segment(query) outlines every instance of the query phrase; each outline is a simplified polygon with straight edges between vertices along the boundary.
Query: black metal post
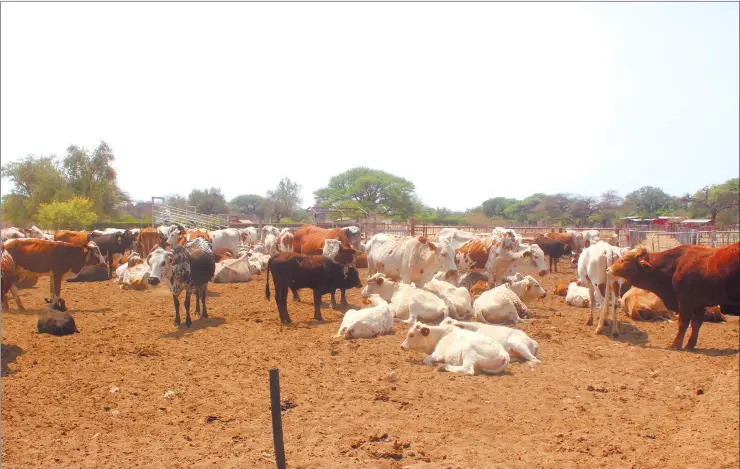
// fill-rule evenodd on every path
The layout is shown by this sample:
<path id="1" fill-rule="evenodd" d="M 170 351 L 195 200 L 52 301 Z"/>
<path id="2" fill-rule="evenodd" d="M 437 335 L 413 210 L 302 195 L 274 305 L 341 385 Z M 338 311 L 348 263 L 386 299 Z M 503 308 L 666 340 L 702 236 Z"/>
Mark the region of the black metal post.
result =
<path id="1" fill-rule="evenodd" d="M 274 450 L 275 458 L 278 469 L 286 469 L 286 464 L 284 450 L 280 397 L 279 372 L 277 368 L 273 368 L 269 370 L 270 385 L 271 411 L 273 432 Z"/>

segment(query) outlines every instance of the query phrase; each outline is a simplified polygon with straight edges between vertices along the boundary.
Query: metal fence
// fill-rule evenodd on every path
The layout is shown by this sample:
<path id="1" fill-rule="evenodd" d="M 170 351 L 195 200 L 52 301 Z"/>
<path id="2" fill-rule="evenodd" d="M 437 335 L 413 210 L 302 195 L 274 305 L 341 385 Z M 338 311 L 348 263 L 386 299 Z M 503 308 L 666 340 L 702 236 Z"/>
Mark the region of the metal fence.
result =
<path id="1" fill-rule="evenodd" d="M 658 231 L 625 230 L 620 233 L 620 246 L 625 247 L 634 247 L 640 245 L 653 252 L 658 252 L 667 250 L 684 244 L 708 247 L 721 247 L 730 245 L 740 241 L 740 230 L 734 231 L 706 231 L 692 230 L 668 232 Z"/>

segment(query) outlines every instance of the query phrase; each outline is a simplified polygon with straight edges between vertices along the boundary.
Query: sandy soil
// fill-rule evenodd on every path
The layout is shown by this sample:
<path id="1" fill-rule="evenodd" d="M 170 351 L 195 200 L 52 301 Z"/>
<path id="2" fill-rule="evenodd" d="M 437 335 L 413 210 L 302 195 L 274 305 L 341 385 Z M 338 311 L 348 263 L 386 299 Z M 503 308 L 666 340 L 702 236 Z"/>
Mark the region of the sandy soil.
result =
<path id="1" fill-rule="evenodd" d="M 325 307 L 325 324 L 313 323 L 309 291 L 303 291 L 304 304 L 288 303 L 295 326 L 281 327 L 274 302 L 265 301 L 263 275 L 246 284 L 210 285 L 210 319 L 195 319 L 193 328 L 174 328 L 172 300 L 165 286 L 148 292 L 121 291 L 114 283 L 63 284 L 62 293 L 82 333 L 62 338 L 37 334 L 35 311 L 2 313 L 2 465 L 8 468 L 273 467 L 269 404 L 268 369 L 279 366 L 283 398 L 295 406 L 283 412 L 286 453 L 290 468 L 406 467 L 415 468 L 738 468 L 738 318 L 729 316 L 727 323 L 703 325 L 697 352 L 666 350 L 675 333 L 676 323 L 635 323 L 621 315 L 622 337 L 595 336 L 585 322 L 588 311 L 567 306 L 563 298 L 551 295 L 530 305 L 537 317 L 520 327 L 540 342 L 542 364 L 532 371 L 517 362 L 503 376 L 466 376 L 438 372 L 421 364 L 422 354 L 399 349 L 407 329 L 396 324 L 395 334 L 369 340 L 346 341 L 335 337 L 342 315 Z M 21 292 L 27 308 L 42 306 L 49 279 L 42 279 L 36 287 Z M 575 277 L 568 269 L 565 274 L 546 276 L 544 286 L 551 290 L 556 280 Z M 360 290 L 352 290 L 349 303 L 360 305 Z M 392 370 L 399 378 L 391 383 L 387 377 Z M 170 390 L 176 394 L 171 400 L 163 396 Z"/>

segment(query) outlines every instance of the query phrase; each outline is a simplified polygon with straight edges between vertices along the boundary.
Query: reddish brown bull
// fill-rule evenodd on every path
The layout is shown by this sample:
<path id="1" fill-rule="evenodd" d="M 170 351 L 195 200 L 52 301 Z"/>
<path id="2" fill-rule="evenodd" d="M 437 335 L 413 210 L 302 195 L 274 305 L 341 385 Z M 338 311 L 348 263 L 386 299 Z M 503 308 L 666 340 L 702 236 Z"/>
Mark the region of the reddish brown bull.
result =
<path id="1" fill-rule="evenodd" d="M 347 264 L 352 263 L 355 251 L 352 247 L 345 231 L 340 228 L 334 228 L 329 230 L 304 223 L 294 234 L 293 252 L 309 255 L 319 255 L 323 253 L 324 243 L 325 239 L 335 239 L 340 241 L 341 247 L 339 252 L 334 260 L 340 264 Z"/>
<path id="2" fill-rule="evenodd" d="M 667 308 L 679 314 L 678 333 L 671 347 L 681 349 L 687 328 L 691 324 L 692 331 L 687 343 L 687 349 L 693 349 L 696 345 L 700 328 L 704 319 L 704 308 L 710 306 L 740 303 L 740 242 L 723 248 L 709 248 L 697 246 L 683 245 L 666 251 L 650 253 L 643 247 L 628 252 L 608 269 L 609 274 L 629 280 L 632 285 L 651 291 L 663 300 Z"/>

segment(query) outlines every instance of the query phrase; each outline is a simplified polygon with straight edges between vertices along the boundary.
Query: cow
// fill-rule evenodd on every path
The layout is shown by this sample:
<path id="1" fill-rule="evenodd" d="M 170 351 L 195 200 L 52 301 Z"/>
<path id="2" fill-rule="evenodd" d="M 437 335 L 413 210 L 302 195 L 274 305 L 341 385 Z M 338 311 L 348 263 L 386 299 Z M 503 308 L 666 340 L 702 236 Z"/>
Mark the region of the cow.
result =
<path id="1" fill-rule="evenodd" d="M 146 227 L 140 231 L 136 244 L 135 250 L 145 259 L 156 247 L 160 245 L 160 239 L 158 231 L 151 227 Z"/>
<path id="2" fill-rule="evenodd" d="M 35 226 L 30 227 L 32 228 L 22 230 L 27 238 L 43 239 L 47 240 L 52 241 L 54 240 L 54 236 L 43 233 L 43 231 Z"/>
<path id="3" fill-rule="evenodd" d="M 260 231 L 260 241 L 267 245 L 266 241 L 267 235 L 271 235 L 277 238 L 280 233 L 279 229 L 271 225 L 264 225 Z"/>
<path id="4" fill-rule="evenodd" d="M 392 333 L 393 317 L 390 311 L 388 302 L 376 294 L 372 294 L 366 301 L 371 307 L 358 310 L 352 309 L 345 313 L 337 335 L 346 339 L 367 338 L 371 338 Z"/>
<path id="5" fill-rule="evenodd" d="M 472 300 L 470 293 L 465 287 L 457 287 L 447 282 L 435 278 L 423 285 L 423 289 L 432 293 L 439 297 L 448 307 L 448 316 L 460 320 L 466 319 L 473 316 Z"/>
<path id="6" fill-rule="evenodd" d="M 344 266 L 333 262 L 322 255 L 308 255 L 290 252 L 291 253 L 279 253 L 268 260 L 265 288 L 266 299 L 270 299 L 269 279 L 272 273 L 275 292 L 275 298 L 281 322 L 290 324 L 291 320 L 287 308 L 287 292 L 289 288 L 295 297 L 299 288 L 312 288 L 314 296 L 314 318 L 319 321 L 323 321 L 320 310 L 322 294 L 332 293 L 332 307 L 335 308 L 334 293 L 338 288 L 343 290 L 362 287 L 358 272 L 352 265 Z"/>
<path id="7" fill-rule="evenodd" d="M 433 278 L 434 274 L 439 271 L 445 272 L 445 279 L 455 278 L 457 271 L 454 260 L 454 251 L 450 245 L 445 242 L 435 244 L 423 236 L 397 237 L 384 234 L 375 234 L 366 245 L 366 252 L 368 260 L 368 275 L 380 272 L 392 278 L 399 279 L 405 283 L 413 282 L 420 287 Z"/>
<path id="8" fill-rule="evenodd" d="M 694 349 L 697 343 L 699 331 L 703 321 L 704 308 L 710 306 L 740 303 L 740 252 L 740 242 L 721 248 L 708 248 L 699 246 L 683 245 L 661 252 L 650 253 L 643 247 L 630 251 L 624 255 L 607 270 L 610 275 L 626 279 L 634 286 L 651 291 L 663 300 L 667 308 L 679 314 L 678 332 L 671 346 L 681 350 L 686 331 L 691 323 L 691 334 L 686 345 L 686 349 Z"/>
<path id="9" fill-rule="evenodd" d="M 577 307 L 585 308 L 591 306 L 591 295 L 588 288 L 579 285 L 578 282 L 571 282 L 568 286 L 565 297 L 566 304 Z"/>
<path id="10" fill-rule="evenodd" d="M 415 286 L 390 279 L 381 273 L 375 273 L 367 278 L 367 282 L 361 293 L 363 298 L 369 298 L 370 295 L 377 294 L 386 301 L 390 303 L 390 310 L 393 318 L 404 321 L 409 318 L 409 299 L 414 292 L 418 290 Z"/>
<path id="11" fill-rule="evenodd" d="M 568 289 L 571 282 L 569 281 L 558 281 L 554 290 L 554 294 L 559 296 L 563 296 L 563 297 L 567 296 Z"/>
<path id="12" fill-rule="evenodd" d="M 240 230 L 241 242 L 247 245 L 253 245 L 258 244 L 261 240 L 261 236 L 259 231 L 254 227 L 248 227 Z"/>
<path id="13" fill-rule="evenodd" d="M 277 252 L 292 252 L 294 243 L 294 236 L 292 230 L 288 228 L 284 228 L 279 234 L 276 241 L 277 247 Z"/>
<path id="14" fill-rule="evenodd" d="M 90 239 L 92 232 L 83 231 L 61 230 L 57 230 L 54 234 L 54 241 L 58 241 L 73 244 L 79 246 L 85 246 L 92 239 Z"/>
<path id="15" fill-rule="evenodd" d="M 184 289 L 185 291 L 184 307 L 186 312 L 186 326 L 191 327 L 190 306 L 191 294 L 194 290 L 196 304 L 195 313 L 204 319 L 208 317 L 206 304 L 207 286 L 215 271 L 215 262 L 213 255 L 195 246 L 189 249 L 181 246 L 174 246 L 170 252 L 158 249 L 148 255 L 147 263 L 151 266 L 151 272 L 148 281 L 150 285 L 155 286 L 162 280 L 166 280 L 172 294 L 175 311 L 174 326 L 179 326 L 181 322 L 179 311 L 180 307 L 179 296 Z M 202 313 L 200 307 L 202 301 Z"/>
<path id="16" fill-rule="evenodd" d="M 334 228 L 329 230 L 304 223 L 294 234 L 294 239 L 293 252 L 309 255 L 313 255 L 322 254 L 326 239 L 335 239 L 340 241 L 341 248 L 335 260 L 341 264 L 348 264 L 353 262 L 354 255 L 356 251 L 353 249 L 345 231 L 340 228 Z"/>
<path id="17" fill-rule="evenodd" d="M 208 232 L 202 231 L 196 229 L 187 230 L 179 231 L 175 243 L 172 243 L 177 245 L 184 246 L 188 242 L 192 241 L 196 239 L 202 239 L 209 243 L 212 241 L 210 236 Z"/>
<path id="18" fill-rule="evenodd" d="M 725 322 L 727 317 L 722 313 L 721 306 L 717 305 L 717 306 L 708 307 L 704 308 L 704 321 L 715 322 Z"/>
<path id="19" fill-rule="evenodd" d="M 579 258 L 578 265 L 579 282 L 589 289 L 589 302 L 590 314 L 586 325 L 593 325 L 593 312 L 597 302 L 601 308 L 595 333 L 599 334 L 603 331 L 608 311 L 612 311 L 612 336 L 617 337 L 619 333 L 618 328 L 618 317 L 617 304 L 621 291 L 622 280 L 611 276 L 608 269 L 621 257 L 624 251 L 603 241 L 599 241 L 584 249 Z"/>
<path id="20" fill-rule="evenodd" d="M 216 264 L 215 272 L 213 278 L 213 283 L 227 283 L 246 282 L 251 280 L 252 274 L 250 267 L 250 257 L 245 256 L 237 259 L 224 259 Z"/>
<path id="21" fill-rule="evenodd" d="M 473 303 L 475 321 L 486 323 L 500 323 L 507 322 L 518 323 L 522 321 L 521 317 L 532 315 L 523 300 L 534 298 L 542 298 L 546 297 L 546 292 L 532 276 L 526 276 L 523 280 L 509 284 L 504 284 L 482 293 Z"/>
<path id="22" fill-rule="evenodd" d="M 7 295 L 14 283 L 15 279 L 15 264 L 11 255 L 3 247 L 2 254 L 2 258 L 0 276 L 0 296 L 2 303 L 2 307 L 3 311 L 7 311 L 9 308 L 8 306 Z"/>
<path id="23" fill-rule="evenodd" d="M 531 338 L 523 331 L 499 325 L 490 325 L 471 322 L 465 322 L 456 320 L 452 318 L 447 318 L 439 325 L 450 325 L 478 333 L 491 338 L 502 346 L 509 354 L 511 358 L 515 357 L 520 358 L 527 363 L 531 369 L 537 364 L 541 363 L 537 357 L 539 350 L 539 346 L 537 342 Z"/>
<path id="24" fill-rule="evenodd" d="M 265 237 L 263 242 L 264 242 L 266 253 L 270 255 L 274 255 L 278 252 L 277 245 L 277 239 L 275 235 L 269 232 Z"/>
<path id="25" fill-rule="evenodd" d="M 355 226 L 342 227 L 342 229 L 345 233 L 349 241 L 351 247 L 357 251 L 361 251 L 362 232 L 359 227 Z"/>
<path id="26" fill-rule="evenodd" d="M 578 239 L 574 232 L 556 233 L 551 231 L 545 234 L 536 237 L 534 243 L 538 244 L 544 251 L 545 249 L 541 243 L 536 240 L 543 238 L 550 239 L 561 243 L 565 245 L 569 248 L 567 253 L 576 253 L 580 252 Z"/>
<path id="27" fill-rule="evenodd" d="M 571 245 L 546 236 L 538 236 L 534 239 L 534 243 L 541 248 L 545 255 L 549 256 L 549 271 L 553 273 L 553 262 L 555 266 L 555 272 L 558 273 L 558 262 L 560 258 L 566 255 L 570 255 L 572 253 L 572 249 Z"/>
<path id="28" fill-rule="evenodd" d="M 95 242 L 104 256 L 107 256 L 108 264 L 108 271 L 109 277 L 113 277 L 113 263 L 112 254 L 123 254 L 125 250 L 134 248 L 134 242 L 132 233 L 126 229 L 121 232 L 108 233 L 97 231 L 90 232 L 89 240 Z"/>
<path id="29" fill-rule="evenodd" d="M 29 276 L 50 276 L 50 298 L 44 299 L 52 308 L 61 311 L 66 311 L 66 305 L 60 294 L 63 276 L 67 273 L 79 274 L 84 266 L 92 265 L 105 266 L 105 260 L 95 242 L 88 242 L 84 247 L 68 243 L 36 239 L 15 239 L 5 242 L 3 246 L 13 258 L 16 268 L 16 272 Z M 10 287 L 20 311 L 24 309 L 14 287 Z"/>
<path id="30" fill-rule="evenodd" d="M 634 321 L 669 320 L 674 320 L 675 313 L 669 310 L 663 302 L 655 293 L 639 288 L 633 288 L 622 297 L 620 302 L 622 310 Z"/>
<path id="31" fill-rule="evenodd" d="M 600 241 L 599 235 L 599 231 L 593 229 L 591 230 L 586 230 L 582 231 L 583 238 L 584 242 L 584 249 Z"/>
<path id="32" fill-rule="evenodd" d="M 510 356 L 502 346 L 493 339 L 478 333 L 451 325 L 431 326 L 416 321 L 410 328 L 404 341 L 401 345 L 402 350 L 418 350 L 428 354 L 422 361 L 424 365 L 438 365 L 440 371 L 464 373 L 475 375 L 481 372 L 492 374 L 503 372 L 510 361 Z"/>
<path id="33" fill-rule="evenodd" d="M 227 250 L 233 254 L 239 252 L 240 243 L 244 242 L 245 244 L 248 239 L 248 235 L 243 232 L 233 228 L 229 228 L 225 229 L 208 232 L 212 241 L 212 248 L 214 255 L 222 256 Z M 253 227 L 252 230 L 257 231 Z"/>
<path id="34" fill-rule="evenodd" d="M 26 235 L 19 229 L 14 227 L 10 227 L 12 228 L 2 229 L 1 232 L 2 242 L 11 239 L 17 239 L 26 238 Z"/>

